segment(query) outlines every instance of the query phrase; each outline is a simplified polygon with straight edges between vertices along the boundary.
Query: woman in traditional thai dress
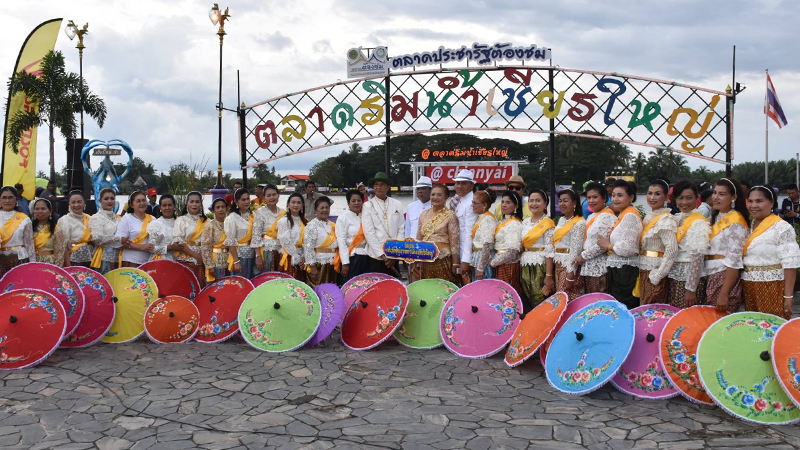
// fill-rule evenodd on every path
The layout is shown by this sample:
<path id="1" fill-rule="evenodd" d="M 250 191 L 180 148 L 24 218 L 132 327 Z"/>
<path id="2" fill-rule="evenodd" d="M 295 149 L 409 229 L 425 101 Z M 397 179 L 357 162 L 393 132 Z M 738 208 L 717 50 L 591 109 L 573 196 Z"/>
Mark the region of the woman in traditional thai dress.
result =
<path id="1" fill-rule="evenodd" d="M 264 187 L 265 205 L 257 209 L 255 213 L 251 246 L 255 251 L 256 274 L 266 271 L 277 271 L 280 258 L 280 244 L 277 239 L 277 221 L 284 216 L 286 212 L 284 209 L 277 206 L 279 198 L 278 188 L 272 184 L 268 184 Z"/>
<path id="2" fill-rule="evenodd" d="M 195 191 L 187 193 L 184 209 L 181 216 L 174 220 L 174 227 L 172 233 L 172 244 L 177 244 L 176 253 L 173 253 L 175 260 L 190 269 L 198 279 L 201 287 L 205 285 L 205 272 L 200 243 L 203 230 L 207 217 L 203 214 L 202 193 Z"/>
<path id="3" fill-rule="evenodd" d="M 533 189 L 529 197 L 528 207 L 532 215 L 522 221 L 522 252 L 520 260 L 521 269 L 520 282 L 522 290 L 523 308 L 524 312 L 528 312 L 544 301 L 546 297 L 552 294 L 555 288 L 554 273 L 554 262 L 553 235 L 555 227 L 554 221 L 546 215 L 546 210 L 550 200 L 548 194 L 540 189 Z"/>
<path id="4" fill-rule="evenodd" d="M 120 255 L 120 267 L 137 267 L 149 260 L 155 248 L 153 244 L 148 242 L 149 235 L 147 231 L 148 226 L 155 218 L 147 212 L 148 202 L 145 193 L 141 191 L 134 191 L 129 198 L 127 213 L 123 216 L 118 225 L 116 235 L 120 238 L 123 245 Z"/>
<path id="5" fill-rule="evenodd" d="M 676 241 L 678 245 L 678 251 L 668 277 L 668 304 L 680 308 L 684 308 L 704 303 L 705 297 L 705 283 L 702 277 L 704 258 L 709 246 L 710 224 L 701 212 L 696 209 L 699 190 L 695 184 L 689 181 L 681 181 L 673 187 L 672 201 L 681 211 L 676 215 L 677 225 Z"/>
<path id="6" fill-rule="evenodd" d="M 711 232 L 708 252 L 705 257 L 704 274 L 706 278 L 706 298 L 709 305 L 716 306 L 719 311 L 737 312 L 742 302 L 742 286 L 740 280 L 740 271 L 743 267 L 742 257 L 744 245 L 749 233 L 749 214 L 746 208 L 746 198 L 738 181 L 731 178 L 720 178 L 713 187 L 712 202 Z"/>
<path id="7" fill-rule="evenodd" d="M 33 217 L 33 240 L 36 254 L 35 261 L 58 265 L 56 259 L 54 250 L 55 246 L 55 235 L 56 222 L 52 212 L 52 206 L 48 199 L 41 198 L 36 198 L 31 205 Z"/>
<path id="8" fill-rule="evenodd" d="M 577 193 L 573 190 L 568 188 L 559 192 L 558 197 L 558 206 L 563 215 L 559 219 L 553 234 L 555 273 L 556 290 L 566 292 L 569 300 L 576 298 L 584 293 L 583 286 L 583 278 L 579 276 L 578 267 L 576 260 L 583 250 L 586 222 L 583 218 L 580 199 Z"/>
<path id="9" fill-rule="evenodd" d="M 35 257 L 35 248 L 33 240 L 33 231 L 30 217 L 18 211 L 17 202 L 19 196 L 17 190 L 11 186 L 0 187 L 0 205 L 1 209 L 0 216 L 2 223 L 2 229 L 0 229 L 0 277 L 17 265 L 33 261 Z"/>
<path id="10" fill-rule="evenodd" d="M 507 190 L 502 193 L 501 202 L 501 210 L 504 219 L 498 224 L 494 234 L 494 249 L 495 253 L 489 264 L 495 271 L 495 278 L 509 283 L 517 292 L 521 294 L 520 279 L 520 252 L 522 245 L 522 234 L 523 200 L 517 192 Z"/>
<path id="11" fill-rule="evenodd" d="M 99 192 L 100 200 L 100 210 L 89 218 L 89 226 L 95 248 L 91 264 L 91 268 L 103 274 L 118 268 L 119 260 L 119 253 L 122 242 L 120 237 L 115 236 L 121 218 L 112 210 L 116 204 L 116 195 L 113 189 L 105 188 Z"/>
<path id="12" fill-rule="evenodd" d="M 250 198 L 249 191 L 243 187 L 235 191 L 230 212 L 224 222 L 224 228 L 226 236 L 225 244 L 229 250 L 228 260 L 230 273 L 250 279 L 254 277 L 255 261 L 255 252 L 250 245 L 252 238 L 254 215 L 250 210 Z"/>
<path id="13" fill-rule="evenodd" d="M 159 200 L 159 209 L 162 215 L 151 222 L 148 226 L 149 242 L 155 246 L 151 260 L 156 260 L 163 259 L 174 260 L 174 252 L 178 252 L 184 250 L 184 244 L 178 243 L 174 243 L 173 231 L 176 223 L 175 214 L 175 198 L 170 194 L 163 194 Z M 202 279 L 198 279 L 202 284 Z"/>
<path id="14" fill-rule="evenodd" d="M 608 293 L 631 309 L 640 305 L 639 298 L 635 296 L 633 292 L 639 276 L 638 261 L 640 246 L 640 237 L 642 233 L 642 221 L 638 210 L 632 206 L 632 202 L 636 200 L 636 187 L 634 183 L 623 180 L 617 180 L 614 184 L 611 207 L 617 217 L 609 235 L 598 237 L 598 245 L 606 250 L 608 255 L 607 263 L 608 267 Z"/>
<path id="15" fill-rule="evenodd" d="M 416 239 L 420 241 L 431 242 L 435 244 L 439 251 L 436 260 L 428 262 L 420 262 L 420 279 L 428 279 L 437 278 L 446 280 L 455 284 L 459 281 L 457 276 L 460 265 L 459 226 L 457 217 L 454 212 L 446 207 L 446 203 L 449 196 L 448 188 L 442 184 L 434 184 L 431 189 L 431 207 L 420 214 Z"/>
<path id="16" fill-rule="evenodd" d="M 667 277 L 672 267 L 678 251 L 677 236 L 677 222 L 666 202 L 668 198 L 669 185 L 664 179 L 655 179 L 650 183 L 647 193 L 647 202 L 651 210 L 643 220 L 643 229 L 640 239 L 640 247 L 638 264 L 641 289 L 640 304 L 666 303 L 668 298 L 668 282 Z"/>
<path id="17" fill-rule="evenodd" d="M 349 209 L 337 218 L 335 229 L 338 242 L 338 257 L 334 257 L 334 268 L 338 270 L 343 283 L 354 277 L 367 272 L 368 268 L 366 253 L 366 242 L 361 221 L 361 215 L 364 198 L 360 190 L 350 190 L 345 194 Z"/>
<path id="18" fill-rule="evenodd" d="M 585 194 L 588 206 L 593 213 L 588 217 L 585 230 L 583 251 L 575 260 L 575 265 L 580 267 L 586 293 L 606 292 L 608 288 L 607 257 L 606 249 L 598 245 L 598 238 L 609 234 L 617 218 L 613 211 L 606 204 L 608 193 L 605 185 L 597 182 L 591 182 L 586 187 Z"/>
<path id="19" fill-rule="evenodd" d="M 80 266 L 89 267 L 92 261 L 94 249 L 92 245 L 92 237 L 89 222 L 90 216 L 84 213 L 85 200 L 81 191 L 73 191 L 68 195 L 69 213 L 58 220 L 56 231 L 58 236 L 54 250 L 57 262 L 64 267 L 73 266 Z"/>
<path id="20" fill-rule="evenodd" d="M 800 252 L 793 227 L 787 222 L 773 213 L 776 202 L 776 197 L 772 190 L 764 186 L 752 186 L 748 198 L 748 210 L 753 220 L 751 233 L 743 246 L 743 259 L 744 271 L 741 276 L 743 285 L 743 293 L 746 309 L 775 315 L 791 320 L 794 294 L 794 285 L 798 267 L 800 267 Z"/>
<path id="21" fill-rule="evenodd" d="M 224 222 L 228 212 L 228 206 L 224 198 L 216 198 L 212 203 L 211 208 L 214 218 L 205 222 L 201 239 L 201 249 L 205 270 L 205 282 L 210 283 L 228 275 L 228 257 L 229 251 L 225 244 L 226 237 L 224 229 Z"/>
<path id="22" fill-rule="evenodd" d="M 287 214 L 278 221 L 278 238 L 283 250 L 281 260 L 279 266 L 280 271 L 300 281 L 305 281 L 304 256 L 302 249 L 303 245 L 305 228 L 307 222 L 304 216 L 304 203 L 303 196 L 297 192 L 293 192 L 287 200 Z"/>
<path id="23" fill-rule="evenodd" d="M 477 214 L 478 217 L 471 233 L 472 243 L 471 265 L 473 273 L 473 279 L 477 280 L 481 279 L 494 277 L 494 271 L 489 262 L 494 254 L 494 232 L 497 226 L 497 220 L 490 210 L 491 205 L 496 201 L 496 195 L 493 191 L 485 190 L 481 190 L 473 193 L 472 207 L 473 213 Z"/>
<path id="24" fill-rule="evenodd" d="M 313 288 L 324 283 L 335 283 L 337 276 L 333 263 L 335 257 L 338 252 L 338 243 L 334 223 L 329 220 L 331 200 L 326 196 L 321 196 L 315 200 L 314 205 L 315 217 L 306 224 L 303 245 L 306 273 L 306 283 Z"/>

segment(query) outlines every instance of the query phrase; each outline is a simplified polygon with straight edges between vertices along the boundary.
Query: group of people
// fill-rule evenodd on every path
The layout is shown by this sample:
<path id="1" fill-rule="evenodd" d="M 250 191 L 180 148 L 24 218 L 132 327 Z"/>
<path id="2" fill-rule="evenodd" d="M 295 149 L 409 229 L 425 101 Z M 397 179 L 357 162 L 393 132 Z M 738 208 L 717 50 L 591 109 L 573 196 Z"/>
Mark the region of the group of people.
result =
<path id="1" fill-rule="evenodd" d="M 346 192 L 347 209 L 334 223 L 329 220 L 332 199 L 312 192 L 292 192 L 284 208 L 278 205 L 279 189 L 271 184 L 260 186 L 256 209 L 252 209 L 249 190 L 239 187 L 228 200 L 219 197 L 209 206 L 214 218 L 206 218 L 201 192 L 188 192 L 180 216 L 173 195 L 163 194 L 158 201 L 158 219 L 147 212 L 154 210 L 144 191 L 131 193 L 124 217 L 113 213 L 117 195 L 110 188 L 100 191 L 101 211 L 91 216 L 84 213 L 85 200 L 81 191 L 68 194 L 69 213 L 55 222 L 51 201 L 39 197 L 31 203 L 31 218 L 17 210 L 18 191 L 9 185 L 0 189 L 2 231 L 0 245 L 0 274 L 26 261 L 42 261 L 62 266 L 83 265 L 104 273 L 119 267 L 135 267 L 152 260 L 171 259 L 191 269 L 203 284 L 231 274 L 251 278 L 264 271 L 280 271 L 313 286 L 327 282 L 342 283 L 362 273 L 379 272 L 399 277 L 398 260 L 385 256 L 384 242 L 409 238 L 436 244 L 439 253 L 434 261 L 418 262 L 409 267 L 409 280 L 441 278 L 459 285 L 490 277 L 508 282 L 522 296 L 525 313 L 556 291 L 566 291 L 571 299 L 587 292 L 607 292 L 632 309 L 640 304 L 668 303 L 681 308 L 704 303 L 733 313 L 744 302 L 746 309 L 791 317 L 796 270 L 800 265 L 800 252 L 792 226 L 773 213 L 777 199 L 773 189 L 754 185 L 746 195 L 737 179 L 721 178 L 712 187 L 710 220 L 699 211 L 700 195 L 697 185 L 684 180 L 671 187 L 664 179 L 652 180 L 646 194 L 650 211 L 643 218 L 634 206 L 638 190 L 632 182 L 617 179 L 611 187 L 599 182 L 587 182 L 581 195 L 571 188 L 559 191 L 554 199 L 545 190 L 528 188 L 518 174 L 507 180 L 496 210 L 491 209 L 497 198 L 494 190 L 476 189 L 472 171 L 462 169 L 455 178 L 454 196 L 448 187 L 422 176 L 415 186 L 417 198 L 405 211 L 400 201 L 388 196 L 393 181 L 381 171 L 368 182 L 375 195 L 369 200 L 359 188 Z M 547 213 L 550 202 L 557 202 L 562 215 L 555 222 Z M 582 194 L 591 215 L 583 219 Z"/>

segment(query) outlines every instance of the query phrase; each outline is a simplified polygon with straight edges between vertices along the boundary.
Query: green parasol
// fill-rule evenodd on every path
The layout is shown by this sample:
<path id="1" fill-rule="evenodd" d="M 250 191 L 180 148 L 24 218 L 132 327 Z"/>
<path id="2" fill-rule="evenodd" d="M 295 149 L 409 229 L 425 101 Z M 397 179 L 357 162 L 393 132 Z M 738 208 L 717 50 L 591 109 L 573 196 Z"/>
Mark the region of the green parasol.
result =
<path id="1" fill-rule="evenodd" d="M 800 410 L 781 388 L 771 361 L 771 345 L 777 329 L 785 320 L 773 315 L 755 312 L 740 312 L 721 318 L 710 326 L 699 342 L 696 355 L 699 375 L 705 390 L 717 404 L 733 416 L 752 422 L 771 425 L 790 424 L 800 420 Z"/>
<path id="2" fill-rule="evenodd" d="M 271 352 L 281 352 L 294 350 L 302 346 L 314 336 L 321 320 L 320 302 L 315 292 L 306 284 L 293 279 L 275 279 L 258 286 L 249 294 L 240 307 L 238 316 L 240 332 L 248 344 L 260 350 Z"/>
<path id="3" fill-rule="evenodd" d="M 432 349 L 443 344 L 439 328 L 439 321 L 443 307 L 452 294 L 458 290 L 457 285 L 442 279 L 424 279 L 411 283 L 408 287 L 409 301 L 404 319 L 401 325 L 394 333 L 395 339 L 405 346 L 422 349 Z"/>

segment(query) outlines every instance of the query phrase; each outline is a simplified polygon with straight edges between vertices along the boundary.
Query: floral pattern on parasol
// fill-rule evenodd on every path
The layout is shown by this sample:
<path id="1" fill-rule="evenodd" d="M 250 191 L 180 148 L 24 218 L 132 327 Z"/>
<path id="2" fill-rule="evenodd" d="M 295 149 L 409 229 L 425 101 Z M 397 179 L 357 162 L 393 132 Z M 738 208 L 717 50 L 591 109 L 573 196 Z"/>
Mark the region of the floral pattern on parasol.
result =
<path id="1" fill-rule="evenodd" d="M 260 341 L 269 346 L 275 346 L 283 343 L 283 340 L 273 340 L 271 337 L 271 333 L 268 329 L 268 325 L 274 323 L 272 318 L 257 323 L 252 316 L 252 310 L 248 310 L 246 314 L 246 321 L 247 327 L 241 330 L 255 341 Z"/>
<path id="2" fill-rule="evenodd" d="M 379 336 L 394 325 L 400 317 L 400 311 L 403 304 L 403 298 L 399 296 L 398 304 L 393 306 L 389 311 L 385 311 L 378 305 L 377 311 L 380 321 L 373 332 L 367 333 L 366 337 L 374 337 Z"/>
<path id="3" fill-rule="evenodd" d="M 486 335 L 500 335 L 507 331 L 513 324 L 518 315 L 518 311 L 517 311 L 513 296 L 509 293 L 508 289 L 498 286 L 498 289 L 503 292 L 502 296 L 501 303 L 495 304 L 487 302 L 486 304 L 496 310 L 502 312 L 502 321 L 503 325 L 500 329 L 493 333 L 486 333 Z"/>
<path id="4" fill-rule="evenodd" d="M 752 389 L 745 386 L 740 386 L 730 385 L 725 379 L 721 369 L 716 372 L 716 379 L 719 385 L 731 401 L 735 405 L 745 412 L 746 418 L 754 418 L 767 416 L 776 417 L 781 417 L 780 413 L 784 411 L 789 412 L 797 409 L 797 407 L 793 402 L 783 403 L 777 399 L 778 394 L 771 392 L 765 392 L 765 388 L 771 382 L 775 381 L 775 377 L 771 376 L 764 377 L 760 383 L 754 384 Z"/>
<path id="5" fill-rule="evenodd" d="M 735 327 L 743 325 L 756 328 L 760 331 L 763 330 L 763 335 L 757 342 L 761 342 L 773 339 L 780 325 L 778 322 L 772 320 L 766 319 L 756 321 L 752 319 L 741 319 L 733 322 L 726 327 L 726 330 L 730 330 Z"/>
<path id="6" fill-rule="evenodd" d="M 214 315 L 211 317 L 210 322 L 200 327 L 196 336 L 211 338 L 215 337 L 222 333 L 226 332 L 233 326 L 237 324 L 236 320 L 228 322 L 218 323 L 218 318 L 219 310 L 215 310 Z"/>
<path id="7" fill-rule="evenodd" d="M 588 350 L 586 350 L 577 364 L 576 368 L 564 371 L 559 368 L 556 369 L 558 376 L 564 380 L 563 384 L 572 387 L 582 387 L 598 379 L 603 377 L 604 373 L 612 366 L 614 359 L 613 355 L 605 364 L 599 367 L 593 367 L 591 365 L 586 365 L 586 361 Z"/>
<path id="8" fill-rule="evenodd" d="M 455 315 L 455 306 L 459 299 L 455 299 L 451 305 L 445 309 L 444 316 L 444 321 L 442 327 L 443 332 L 445 337 L 452 345 L 460 347 L 462 344 L 456 341 L 453 336 L 459 323 L 464 323 L 464 320 L 456 316 Z"/>
<path id="9" fill-rule="evenodd" d="M 697 374 L 696 357 L 696 353 L 686 354 L 686 349 L 680 339 L 680 335 L 686 328 L 682 326 L 677 328 L 671 337 L 666 347 L 668 351 L 668 358 L 670 365 L 670 369 L 692 388 L 701 392 L 705 392 L 705 388 L 701 384 Z"/>
<path id="10" fill-rule="evenodd" d="M 34 309 L 39 308 L 43 309 L 50 314 L 50 323 L 55 323 L 57 320 L 57 308 L 53 302 L 53 301 L 40 294 L 32 293 L 25 293 L 24 297 L 28 303 L 20 309 Z"/>
<path id="11" fill-rule="evenodd" d="M 619 372 L 625 380 L 629 383 L 629 387 L 640 390 L 644 392 L 656 392 L 672 388 L 672 386 L 663 370 L 660 369 L 659 358 L 657 354 L 654 360 L 648 364 L 645 371 L 638 373 L 634 371 L 626 372 L 622 367 Z"/>
<path id="12" fill-rule="evenodd" d="M 11 356 L 6 353 L 6 347 L 2 345 L 8 338 L 5 335 L 0 338 L 0 365 L 19 362 L 25 358 L 25 356 Z"/>
<path id="13" fill-rule="evenodd" d="M 55 290 L 58 294 L 66 295 L 70 307 L 67 312 L 68 316 L 72 316 L 75 312 L 78 302 L 77 295 L 77 287 L 71 280 L 51 269 L 45 268 L 41 270 L 54 276 L 58 285 Z M 8 287 L 6 291 L 14 288 L 12 287 Z"/>
<path id="14" fill-rule="evenodd" d="M 145 306 L 149 306 L 155 296 L 150 285 L 145 278 L 141 277 L 141 275 L 135 272 L 125 271 L 124 270 L 119 273 L 130 278 L 131 285 L 125 287 L 125 290 L 138 290 L 145 300 Z"/>
<path id="15" fill-rule="evenodd" d="M 602 305 L 587 310 L 574 315 L 567 323 L 568 326 L 579 320 L 583 320 L 582 326 L 596 318 L 603 315 L 609 315 L 615 320 L 619 318 L 619 316 L 615 308 L 607 305 Z"/>

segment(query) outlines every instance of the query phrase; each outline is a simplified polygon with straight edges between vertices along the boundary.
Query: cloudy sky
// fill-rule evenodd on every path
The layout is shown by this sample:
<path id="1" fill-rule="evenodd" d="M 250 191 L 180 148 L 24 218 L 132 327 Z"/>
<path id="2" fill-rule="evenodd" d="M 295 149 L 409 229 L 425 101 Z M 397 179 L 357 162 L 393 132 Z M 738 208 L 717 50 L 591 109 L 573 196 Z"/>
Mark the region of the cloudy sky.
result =
<path id="1" fill-rule="evenodd" d="M 255 0 L 232 0 L 219 6 L 230 7 L 231 21 L 226 25 L 223 103 L 233 109 L 236 104 L 236 70 L 241 70 L 242 98 L 249 104 L 279 95 L 345 79 L 345 53 L 350 47 L 386 45 L 391 54 L 414 53 L 444 47 L 455 48 L 474 43 L 510 42 L 518 46 L 534 44 L 552 48 L 554 63 L 562 67 L 642 75 L 723 90 L 731 81 L 731 46 L 737 45 L 737 80 L 748 88 L 737 100 L 735 126 L 735 161 L 764 161 L 764 69 L 768 67 L 790 125 L 781 130 L 770 123 L 770 159 L 789 159 L 800 151 L 800 50 L 797 28 L 800 18 L 800 4 L 793 0 L 712 1 L 666 0 L 661 2 L 568 0 L 546 2 L 510 0 L 475 1 L 421 0 L 370 2 L 351 0 L 298 0 L 290 2 Z M 0 51 L 0 76 L 10 77 L 22 41 L 37 24 L 52 18 L 72 19 L 80 26 L 88 21 L 90 33 L 85 40 L 84 75 L 93 90 L 105 99 L 110 114 L 103 130 L 87 120 L 86 137 L 105 140 L 120 138 L 130 143 L 138 155 L 161 171 L 178 162 L 207 162 L 206 168 L 216 170 L 217 138 L 218 39 L 208 17 L 211 1 L 29 0 L 3 5 L 5 33 Z M 306 173 L 313 164 L 342 150 L 336 147 L 286 158 L 273 163 L 282 174 Z M 223 115 L 223 169 L 238 175 L 238 147 L 235 115 Z M 69 70 L 78 72 L 77 44 L 61 33 L 55 47 L 65 53 Z M 47 143 L 40 132 L 37 168 L 47 171 Z M 691 167 L 721 165 L 689 158 Z M 66 163 L 66 153 L 57 151 L 57 169 Z M 526 137 L 516 133 L 505 136 L 517 140 Z M 60 137 L 56 148 L 64 148 Z"/>

